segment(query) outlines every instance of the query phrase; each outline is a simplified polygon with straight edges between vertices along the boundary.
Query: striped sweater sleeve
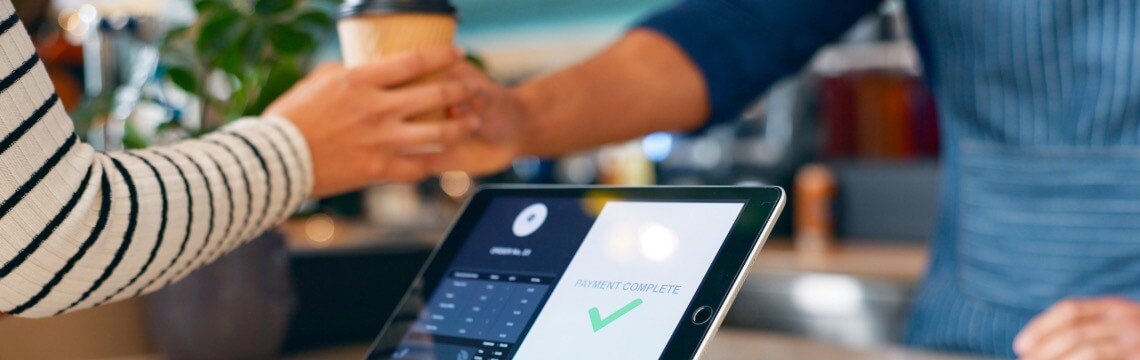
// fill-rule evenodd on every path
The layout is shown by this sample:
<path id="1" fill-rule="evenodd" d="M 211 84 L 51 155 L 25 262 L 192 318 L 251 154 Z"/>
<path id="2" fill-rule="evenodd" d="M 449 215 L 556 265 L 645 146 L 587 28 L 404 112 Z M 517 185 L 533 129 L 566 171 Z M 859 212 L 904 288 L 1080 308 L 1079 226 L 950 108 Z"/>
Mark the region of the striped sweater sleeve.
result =
<path id="1" fill-rule="evenodd" d="M 23 27 L 19 23 L 10 0 L 0 0 L 0 312 L 27 317 L 52 316 L 151 292 L 180 279 L 193 270 L 211 262 L 287 217 L 308 193 L 312 185 L 311 159 L 304 139 L 291 123 L 283 119 L 243 119 L 212 135 L 166 147 L 137 151 L 101 153 L 79 140 Z"/>

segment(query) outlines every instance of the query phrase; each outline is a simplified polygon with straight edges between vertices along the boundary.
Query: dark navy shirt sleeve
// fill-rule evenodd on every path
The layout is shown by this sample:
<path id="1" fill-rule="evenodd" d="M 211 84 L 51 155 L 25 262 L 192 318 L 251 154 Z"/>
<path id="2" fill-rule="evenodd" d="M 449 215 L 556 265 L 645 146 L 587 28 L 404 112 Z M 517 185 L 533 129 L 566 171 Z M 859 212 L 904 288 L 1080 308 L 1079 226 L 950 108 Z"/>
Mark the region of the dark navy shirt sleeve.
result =
<path id="1" fill-rule="evenodd" d="M 818 48 L 837 39 L 861 17 L 876 8 L 882 0 L 686 0 L 652 15 L 638 26 L 656 31 L 670 38 L 680 46 L 701 70 L 707 86 L 711 113 L 705 126 L 737 119 L 745 107 L 780 78 L 798 71 L 810 58 Z"/>

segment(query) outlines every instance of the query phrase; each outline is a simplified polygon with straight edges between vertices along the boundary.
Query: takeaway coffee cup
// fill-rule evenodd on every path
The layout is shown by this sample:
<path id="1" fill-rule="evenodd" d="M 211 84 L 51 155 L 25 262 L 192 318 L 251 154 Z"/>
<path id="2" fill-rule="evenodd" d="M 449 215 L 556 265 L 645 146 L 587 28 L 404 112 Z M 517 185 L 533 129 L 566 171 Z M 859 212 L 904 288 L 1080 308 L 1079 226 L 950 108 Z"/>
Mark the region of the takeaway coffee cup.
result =
<path id="1" fill-rule="evenodd" d="M 455 9 L 448 0 L 346 0 L 340 10 L 338 29 L 345 66 L 352 67 L 404 52 L 424 48 L 453 44 L 457 24 Z M 441 110 L 413 117 L 411 121 L 439 121 L 446 118 L 445 112 Z M 441 80 L 445 74 L 432 74 L 413 81 L 410 85 Z"/>

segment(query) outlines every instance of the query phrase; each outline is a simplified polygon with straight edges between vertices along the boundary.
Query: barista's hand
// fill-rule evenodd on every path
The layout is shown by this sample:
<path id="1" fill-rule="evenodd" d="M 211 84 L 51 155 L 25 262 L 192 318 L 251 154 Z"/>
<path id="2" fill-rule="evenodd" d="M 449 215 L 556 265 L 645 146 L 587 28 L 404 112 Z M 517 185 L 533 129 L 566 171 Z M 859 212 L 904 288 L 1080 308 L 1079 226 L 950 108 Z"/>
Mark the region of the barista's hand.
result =
<path id="1" fill-rule="evenodd" d="M 1014 350 L 1023 359 L 1031 360 L 1074 359 L 1124 359 L 1133 360 L 1140 359 L 1140 304 L 1127 299 L 1112 297 L 1066 300 L 1055 305 L 1032 320 L 1017 337 L 1014 343 Z"/>
<path id="2" fill-rule="evenodd" d="M 356 189 L 381 181 L 418 181 L 430 173 L 426 164 L 412 156 L 402 155 L 406 150 L 427 145 L 449 144 L 467 137 L 478 125 L 478 119 L 473 115 L 454 117 L 445 121 L 409 123 L 407 119 L 415 115 L 449 107 L 468 101 L 473 88 L 458 80 L 396 88 L 413 79 L 454 66 L 463 58 L 460 51 L 449 46 L 421 51 L 411 52 L 350 69 L 337 66 L 322 67 L 296 85 L 268 108 L 263 114 L 280 116 L 291 121 L 305 138 L 311 153 L 315 181 L 312 196 L 322 197 Z"/>
<path id="3" fill-rule="evenodd" d="M 485 75 L 481 70 L 470 64 L 465 63 L 454 67 L 451 72 L 455 80 L 473 85 L 476 90 L 469 102 L 452 109 L 453 116 L 469 116 L 473 114 L 481 120 L 481 125 L 472 136 L 449 146 L 441 153 L 428 155 L 427 159 L 433 171 L 438 172 L 453 170 L 461 170 L 477 175 L 484 175 L 496 173 L 508 167 L 513 159 L 520 154 L 520 146 L 524 135 L 524 111 L 521 101 L 513 94 L 511 90 L 499 85 Z"/>

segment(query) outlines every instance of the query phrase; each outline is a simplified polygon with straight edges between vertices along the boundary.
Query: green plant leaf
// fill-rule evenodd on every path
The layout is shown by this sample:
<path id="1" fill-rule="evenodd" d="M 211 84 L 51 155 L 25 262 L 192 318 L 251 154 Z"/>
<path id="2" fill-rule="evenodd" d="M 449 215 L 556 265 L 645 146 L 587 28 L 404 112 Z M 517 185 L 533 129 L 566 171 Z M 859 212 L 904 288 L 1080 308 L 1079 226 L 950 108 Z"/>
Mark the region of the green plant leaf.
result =
<path id="1" fill-rule="evenodd" d="M 218 5 L 217 1 L 209 0 L 194 0 L 193 4 L 197 12 L 202 13 L 209 11 L 213 7 Z"/>
<path id="2" fill-rule="evenodd" d="M 245 115 L 249 115 L 260 114 L 271 103 L 277 98 L 283 94 L 297 82 L 301 79 L 303 75 L 297 62 L 291 59 L 283 59 L 274 63 L 271 68 L 267 79 L 261 89 L 256 101 L 252 105 L 246 109 Z"/>
<path id="3" fill-rule="evenodd" d="M 474 65 L 481 70 L 486 72 L 487 68 L 484 60 L 479 55 L 469 51 L 466 53 L 465 58 L 466 61 Z"/>
<path id="4" fill-rule="evenodd" d="M 231 47 L 219 53 L 217 57 L 214 58 L 214 66 L 219 69 L 229 74 L 240 77 L 243 73 L 246 66 L 258 66 L 255 64 L 251 64 L 245 61 L 243 61 L 240 47 Z"/>
<path id="5" fill-rule="evenodd" d="M 225 113 L 225 117 L 227 121 L 231 121 L 246 115 L 245 110 L 249 104 L 247 98 L 249 95 L 247 86 L 251 86 L 252 81 L 245 79 L 239 79 L 239 86 L 235 86 L 229 97 Z"/>
<path id="6" fill-rule="evenodd" d="M 258 52 L 251 52 L 247 51 L 248 41 L 251 36 L 253 29 L 249 22 L 242 22 L 235 25 L 230 31 L 224 43 L 224 47 L 212 58 L 207 57 L 207 60 L 211 62 L 213 66 L 237 77 L 242 77 L 247 68 L 258 66 L 256 58 L 251 56 L 255 56 Z"/>
<path id="7" fill-rule="evenodd" d="M 298 54 L 315 48 L 315 39 L 309 34 L 284 24 L 280 24 L 272 27 L 269 31 L 269 35 L 270 43 L 277 52 L 284 54 Z"/>
<path id="8" fill-rule="evenodd" d="M 331 15 L 321 10 L 308 10 L 297 15 L 292 21 L 295 24 L 302 27 L 307 27 L 309 26 L 327 31 L 333 28 L 335 24 L 335 21 Z"/>
<path id="9" fill-rule="evenodd" d="M 206 19 L 202 26 L 195 43 L 195 49 L 202 55 L 206 55 L 210 54 L 229 47 L 228 43 L 232 36 L 234 28 L 242 18 L 241 14 L 233 10 L 227 10 Z"/>
<path id="10" fill-rule="evenodd" d="M 260 21 L 251 21 L 249 25 L 248 32 L 242 35 L 242 39 L 240 42 L 245 57 L 247 61 L 263 61 L 263 49 L 267 47 L 266 38 L 266 34 L 268 33 L 267 24 Z"/>
<path id="11" fill-rule="evenodd" d="M 141 149 L 146 148 L 149 144 L 149 140 L 140 133 L 134 123 L 129 121 L 125 123 L 124 132 L 122 141 L 125 148 L 130 149 Z"/>
<path id="12" fill-rule="evenodd" d="M 257 0 L 254 7 L 255 13 L 262 15 L 273 15 L 282 13 L 294 7 L 296 3 L 295 0 Z"/>
<path id="13" fill-rule="evenodd" d="M 88 135 L 92 124 L 99 122 L 97 119 L 104 119 L 111 110 L 115 92 L 105 89 L 96 95 L 87 97 L 75 111 L 70 115 L 75 125 L 75 130 L 77 134 L 81 134 Z"/>
<path id="14" fill-rule="evenodd" d="M 315 43 L 324 40 L 335 28 L 335 21 L 331 15 L 321 10 L 309 10 L 299 14 L 288 22 L 295 29 L 309 34 L 312 39 L 314 39 Z"/>
<path id="15" fill-rule="evenodd" d="M 218 0 L 194 0 L 194 6 L 200 17 L 211 17 L 213 11 L 219 11 L 223 12 L 230 11 L 237 11 L 230 2 Z"/>
<path id="16" fill-rule="evenodd" d="M 211 74 L 215 71 L 226 74 L 229 95 L 212 93 L 203 99 L 203 115 L 211 124 L 245 115 L 259 113 L 303 76 L 302 68 L 312 58 L 312 53 L 335 27 L 335 19 L 330 12 L 341 0 L 193 0 L 199 19 L 195 26 L 170 33 L 167 37 L 171 43 L 163 46 L 163 61 L 170 69 L 167 75 L 176 86 L 205 94 L 207 85 L 195 71 L 200 70 Z"/>
<path id="17" fill-rule="evenodd" d="M 190 93 L 197 93 L 198 87 L 196 78 L 193 72 L 188 69 L 180 67 L 173 67 L 167 70 L 167 75 L 174 84 L 183 90 Z"/>

